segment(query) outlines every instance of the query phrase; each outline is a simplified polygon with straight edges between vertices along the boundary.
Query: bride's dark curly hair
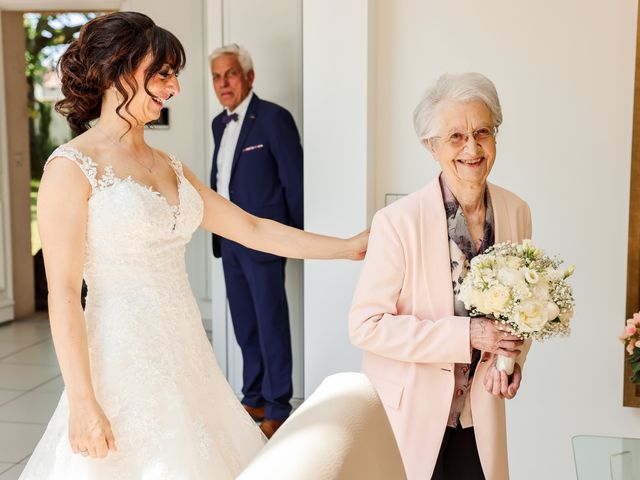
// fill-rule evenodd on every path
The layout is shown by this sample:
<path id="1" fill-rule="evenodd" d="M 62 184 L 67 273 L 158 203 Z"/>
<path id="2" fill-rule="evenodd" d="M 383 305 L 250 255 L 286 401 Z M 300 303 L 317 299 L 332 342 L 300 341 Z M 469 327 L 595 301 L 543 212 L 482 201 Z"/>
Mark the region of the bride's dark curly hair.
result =
<path id="1" fill-rule="evenodd" d="M 177 73 L 185 66 L 186 58 L 183 46 L 173 34 L 157 25 L 146 15 L 135 12 L 117 12 L 96 17 L 81 28 L 78 40 L 74 40 L 60 59 L 59 65 L 64 99 L 56 103 L 56 110 L 66 117 L 71 129 L 77 134 L 81 134 L 90 128 L 90 122 L 100 116 L 103 93 L 113 85 L 123 98 L 115 112 L 128 123 L 131 129 L 132 125 L 121 113 L 123 107 L 130 116 L 129 106 L 138 89 L 134 76 L 134 72 L 149 54 L 152 58 L 151 63 L 145 73 L 144 88 L 147 93 L 152 96 L 146 85 L 166 64 Z M 125 83 L 133 94 L 128 93 Z"/>

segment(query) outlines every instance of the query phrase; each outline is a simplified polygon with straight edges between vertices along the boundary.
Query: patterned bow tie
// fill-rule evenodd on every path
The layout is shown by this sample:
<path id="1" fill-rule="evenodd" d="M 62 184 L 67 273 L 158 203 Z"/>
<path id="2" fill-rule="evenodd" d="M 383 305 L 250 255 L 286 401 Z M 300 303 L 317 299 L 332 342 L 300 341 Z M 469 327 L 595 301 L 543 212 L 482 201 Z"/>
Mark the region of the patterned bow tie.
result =
<path id="1" fill-rule="evenodd" d="M 222 124 L 226 126 L 229 122 L 234 121 L 238 121 L 239 117 L 237 113 L 230 114 L 230 115 L 225 111 L 224 113 L 223 111 Z"/>

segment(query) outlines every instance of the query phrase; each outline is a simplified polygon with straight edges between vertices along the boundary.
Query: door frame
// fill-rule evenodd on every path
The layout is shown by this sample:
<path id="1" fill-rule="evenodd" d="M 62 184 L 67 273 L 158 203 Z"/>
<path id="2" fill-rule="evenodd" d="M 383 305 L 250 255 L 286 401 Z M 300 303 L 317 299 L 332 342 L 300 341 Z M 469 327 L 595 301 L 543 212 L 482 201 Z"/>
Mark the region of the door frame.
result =
<path id="1" fill-rule="evenodd" d="M 21 157 L 15 159 L 16 165 L 12 164 L 11 153 L 16 145 L 11 143 L 18 128 L 18 137 L 22 138 L 28 128 L 26 118 L 24 122 L 8 121 L 9 114 L 14 121 L 16 115 L 23 116 L 14 108 L 9 109 L 7 104 L 8 96 L 5 88 L 13 82 L 8 82 L 6 76 L 15 70 L 5 61 L 7 51 L 3 36 L 2 20 L 3 14 L 45 13 L 119 10 L 123 6 L 124 0 L 57 0 L 0 0 L 0 177 L 0 323 L 12 320 L 33 312 L 35 305 L 33 286 L 33 268 L 20 266 L 15 257 L 13 236 L 19 233 L 23 235 L 26 228 L 23 224 L 18 225 L 12 215 L 24 215 L 24 192 L 11 187 L 13 176 L 24 174 L 13 168 L 29 158 L 29 150 L 20 145 L 16 150 Z M 16 283 L 20 286 L 21 298 L 17 298 Z M 26 255 L 20 250 L 18 257 L 23 260 Z M 19 211 L 13 211 L 12 205 L 17 205 Z M 14 271 L 14 268 L 24 268 L 29 270 Z M 31 255 L 31 245 L 28 249 Z M 12 134 L 8 135 L 11 128 Z"/>
<path id="2" fill-rule="evenodd" d="M 8 147 L 7 137 L 4 64 L 4 52 L 2 40 L 2 10 L 0 10 L 0 56 L 0 101 L 0 323 L 14 319 L 14 303 L 12 269 L 13 265 L 11 251 L 11 232 L 10 227 L 11 223 L 9 177 Z"/>

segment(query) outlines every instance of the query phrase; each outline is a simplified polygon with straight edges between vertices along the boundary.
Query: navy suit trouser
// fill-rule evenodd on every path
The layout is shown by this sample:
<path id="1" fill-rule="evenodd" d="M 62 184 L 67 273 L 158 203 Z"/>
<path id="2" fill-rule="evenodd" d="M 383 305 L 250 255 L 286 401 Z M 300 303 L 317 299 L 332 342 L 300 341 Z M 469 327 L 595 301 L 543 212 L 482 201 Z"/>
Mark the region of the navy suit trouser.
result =
<path id="1" fill-rule="evenodd" d="M 254 407 L 265 406 L 265 418 L 283 420 L 287 418 L 291 410 L 290 400 L 292 396 L 292 364 L 291 339 L 288 308 L 285 290 L 285 258 L 277 258 L 266 261 L 256 261 L 248 250 L 221 238 L 221 254 L 227 293 L 235 335 L 242 352 L 243 360 L 243 398 L 242 403 Z"/>

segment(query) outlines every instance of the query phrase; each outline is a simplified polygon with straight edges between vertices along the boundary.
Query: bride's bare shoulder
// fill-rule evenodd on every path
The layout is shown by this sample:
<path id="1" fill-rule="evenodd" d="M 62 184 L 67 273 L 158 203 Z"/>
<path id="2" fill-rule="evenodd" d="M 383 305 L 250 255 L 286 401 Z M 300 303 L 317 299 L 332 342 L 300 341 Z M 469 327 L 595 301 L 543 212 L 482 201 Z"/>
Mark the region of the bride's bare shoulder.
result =
<path id="1" fill-rule="evenodd" d="M 101 157 L 103 152 L 105 149 L 104 141 L 91 129 L 75 137 L 64 145 L 65 146 L 73 148 L 84 156 L 90 158 L 95 161 Z"/>
<path id="2" fill-rule="evenodd" d="M 41 187 L 47 189 L 50 185 L 56 190 L 58 186 L 63 185 L 62 191 L 80 191 L 84 194 L 89 194 L 96 181 L 96 175 L 97 171 L 96 164 L 93 160 L 99 152 L 99 147 L 91 144 L 92 136 L 85 133 L 58 147 L 51 155 L 44 167 L 41 183 Z"/>

